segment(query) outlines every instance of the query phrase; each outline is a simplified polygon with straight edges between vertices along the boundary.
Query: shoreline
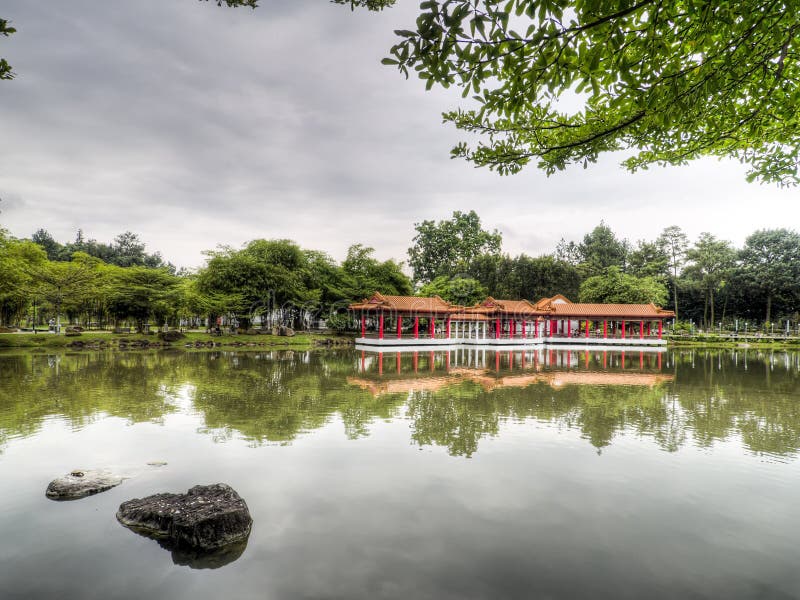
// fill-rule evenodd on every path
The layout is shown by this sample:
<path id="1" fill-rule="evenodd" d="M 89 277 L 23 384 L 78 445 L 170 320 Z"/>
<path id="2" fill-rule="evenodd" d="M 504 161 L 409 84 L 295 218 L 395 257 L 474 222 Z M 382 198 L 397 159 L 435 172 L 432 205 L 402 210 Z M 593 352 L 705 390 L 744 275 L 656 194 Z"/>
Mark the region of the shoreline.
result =
<path id="1" fill-rule="evenodd" d="M 184 332 L 185 338 L 172 342 L 161 341 L 157 334 L 117 334 L 109 332 L 85 332 L 78 336 L 55 335 L 50 333 L 16 333 L 0 334 L 0 350 L 111 350 L 116 351 L 176 349 L 181 350 L 194 350 L 215 348 L 228 349 L 292 349 L 296 350 L 350 347 L 354 345 L 356 335 L 313 333 L 298 333 L 292 337 L 267 334 L 250 335 L 244 334 L 215 336 L 202 332 Z M 716 336 L 699 336 L 683 337 L 677 339 L 667 337 L 666 349 L 694 348 L 800 350 L 800 338 L 765 340 L 750 336 L 736 339 L 721 339 Z"/>
<path id="2" fill-rule="evenodd" d="M 16 333 L 0 334 L 0 350 L 105 350 L 120 351 L 143 350 L 191 350 L 216 348 L 221 349 L 256 348 L 275 349 L 300 349 L 348 347 L 354 344 L 354 336 L 313 333 L 298 333 L 293 336 L 281 336 L 269 334 L 248 335 L 244 334 L 218 336 L 194 331 L 182 333 L 185 337 L 176 341 L 168 342 L 161 340 L 157 334 L 117 334 L 109 332 L 84 332 L 79 336 L 56 335 L 51 333 Z"/>

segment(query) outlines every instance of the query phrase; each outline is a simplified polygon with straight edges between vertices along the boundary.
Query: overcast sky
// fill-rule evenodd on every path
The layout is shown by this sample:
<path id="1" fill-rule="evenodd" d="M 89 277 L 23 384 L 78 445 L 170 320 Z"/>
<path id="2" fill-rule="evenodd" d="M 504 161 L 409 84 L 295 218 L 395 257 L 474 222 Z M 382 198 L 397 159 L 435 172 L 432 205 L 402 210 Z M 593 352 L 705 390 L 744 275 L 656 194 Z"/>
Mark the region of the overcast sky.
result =
<path id="1" fill-rule="evenodd" d="M 575 168 L 548 178 L 534 168 L 507 178 L 449 158 L 449 150 L 462 136 L 441 121 L 441 113 L 460 102 L 459 90 L 425 92 L 420 80 L 407 79 L 380 63 L 393 42 L 393 29 L 412 27 L 419 1 L 400 0 L 396 8 L 377 14 L 329 4 L 326 0 L 262 0 L 259 10 L 229 9 L 196 0 L 69 0 L 3 0 L 0 17 L 12 20 L 19 33 L 0 40 L 0 54 L 12 63 L 18 78 L 0 85 L 0 226 L 23 238 L 44 227 L 62 242 L 74 239 L 76 229 L 103 242 L 129 229 L 175 264 L 190 267 L 203 264 L 202 251 L 225 243 L 236 247 L 253 238 L 289 238 L 342 259 L 350 243 L 374 246 L 379 257 L 405 260 L 415 221 L 446 218 L 455 210 L 476 210 L 487 227 L 501 230 L 506 252 L 536 255 L 551 251 L 560 238 L 578 239 L 603 219 L 622 237 L 653 239 L 666 225 L 678 224 L 694 239 L 705 230 L 739 244 L 756 228 L 800 226 L 799 191 L 745 183 L 745 167 L 731 161 L 703 160 L 688 167 L 660 168 L 632 175 L 618 167 L 619 157 L 609 157 L 587 169 Z"/>

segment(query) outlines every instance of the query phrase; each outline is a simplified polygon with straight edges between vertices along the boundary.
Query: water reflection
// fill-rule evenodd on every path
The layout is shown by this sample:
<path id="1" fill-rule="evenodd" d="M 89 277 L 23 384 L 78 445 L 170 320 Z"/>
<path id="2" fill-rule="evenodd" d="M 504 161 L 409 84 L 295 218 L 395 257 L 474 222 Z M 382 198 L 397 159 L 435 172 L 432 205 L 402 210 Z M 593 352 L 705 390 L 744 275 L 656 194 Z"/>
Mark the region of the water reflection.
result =
<path id="1" fill-rule="evenodd" d="M 181 546 L 166 538 L 160 537 L 142 529 L 127 526 L 125 527 L 131 531 L 143 537 L 153 540 L 162 548 L 170 552 L 173 564 L 181 566 L 187 566 L 192 569 L 218 569 L 239 559 L 247 548 L 249 537 L 241 541 L 232 543 L 214 550 L 203 550 L 195 548 Z"/>
<path id="2" fill-rule="evenodd" d="M 421 446 L 442 446 L 453 456 L 474 456 L 484 438 L 501 435 L 503 423 L 530 420 L 563 430 L 575 430 L 600 452 L 621 435 L 647 437 L 664 450 L 673 453 L 689 443 L 708 448 L 721 441 L 738 440 L 750 453 L 793 458 L 800 448 L 800 407 L 797 401 L 800 361 L 796 352 L 681 350 L 667 353 L 547 350 L 501 351 L 464 349 L 400 354 L 347 351 L 292 352 L 130 353 L 83 353 L 56 355 L 18 354 L 0 355 L 0 451 L 14 438 L 34 435 L 50 417 L 63 420 L 75 429 L 110 415 L 132 422 L 162 423 L 166 415 L 184 411 L 201 417 L 201 432 L 220 442 L 237 437 L 255 446 L 269 443 L 286 444 L 339 418 L 349 439 L 367 436 L 372 424 L 380 420 L 409 419 L 411 441 Z"/>

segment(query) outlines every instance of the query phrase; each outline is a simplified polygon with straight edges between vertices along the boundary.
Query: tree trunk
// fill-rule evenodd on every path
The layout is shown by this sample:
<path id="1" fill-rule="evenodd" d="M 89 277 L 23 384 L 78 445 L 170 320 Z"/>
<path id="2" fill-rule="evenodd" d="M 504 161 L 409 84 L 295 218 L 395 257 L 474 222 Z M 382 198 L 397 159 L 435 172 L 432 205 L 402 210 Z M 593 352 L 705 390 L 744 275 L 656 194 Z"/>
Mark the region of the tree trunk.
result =
<path id="1" fill-rule="evenodd" d="M 713 287 L 710 291 L 710 328 L 713 329 L 715 321 L 714 300 L 714 294 Z M 709 329 L 709 327 L 706 327 L 707 332 Z"/>
<path id="2" fill-rule="evenodd" d="M 771 316 L 771 301 L 772 297 L 771 292 L 767 294 L 766 312 L 765 325 L 770 322 Z"/>
<path id="3" fill-rule="evenodd" d="M 678 317 L 678 306 L 677 283 L 677 279 L 674 279 L 673 284 L 674 305 L 675 319 L 677 323 Z"/>

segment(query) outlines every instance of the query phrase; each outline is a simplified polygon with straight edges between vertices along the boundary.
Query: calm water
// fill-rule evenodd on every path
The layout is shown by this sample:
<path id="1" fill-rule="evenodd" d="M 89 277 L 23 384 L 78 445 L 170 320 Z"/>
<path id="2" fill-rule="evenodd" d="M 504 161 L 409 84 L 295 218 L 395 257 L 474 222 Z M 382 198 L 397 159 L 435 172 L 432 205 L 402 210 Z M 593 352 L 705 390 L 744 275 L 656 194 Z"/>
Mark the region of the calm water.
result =
<path id="1" fill-rule="evenodd" d="M 591 352 L 404 354 L 362 354 L 358 351 L 293 353 L 0 354 L 0 598 L 51 598 L 468 599 L 593 598 L 800 598 L 800 355 L 741 351 L 680 351 L 662 355 Z M 184 491 L 196 483 L 228 482 L 247 500 L 255 528 L 242 555 L 222 567 L 176 555 L 118 525 L 113 515 L 121 501 L 163 491 Z M 52 502 L 43 493 L 51 478 L 78 468 L 107 467 L 131 477 L 107 493 L 72 502 Z M 148 466 L 147 461 L 168 461 L 165 467 Z"/>

